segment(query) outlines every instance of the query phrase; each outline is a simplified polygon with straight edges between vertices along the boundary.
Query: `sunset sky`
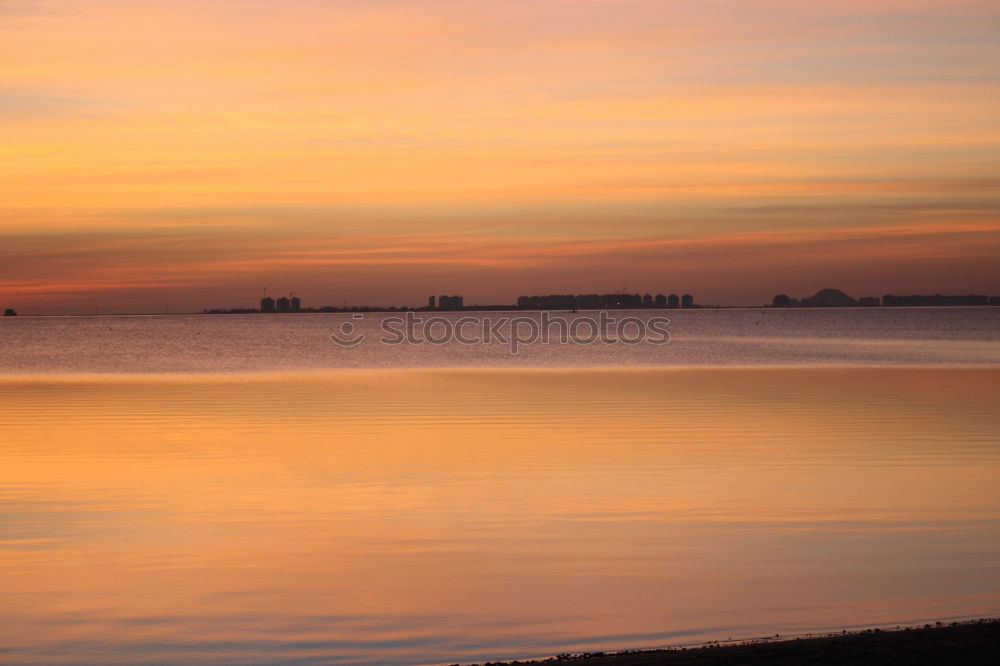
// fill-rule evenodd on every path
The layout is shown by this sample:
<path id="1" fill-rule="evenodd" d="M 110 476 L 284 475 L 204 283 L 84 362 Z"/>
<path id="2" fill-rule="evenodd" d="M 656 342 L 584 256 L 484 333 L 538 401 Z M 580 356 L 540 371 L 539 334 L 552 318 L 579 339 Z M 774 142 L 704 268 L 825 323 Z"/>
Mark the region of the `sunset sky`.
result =
<path id="1" fill-rule="evenodd" d="M 934 0 L 492 0 L 1 0 L 0 25 L 0 305 L 26 313 L 155 312 L 255 306 L 263 291 L 301 295 L 304 305 L 421 305 L 429 294 L 462 293 L 468 303 L 512 303 L 519 294 L 586 292 L 693 293 L 701 303 L 754 305 L 782 292 L 801 297 L 831 286 L 857 296 L 887 293 L 1000 293 L 1000 2 Z"/>

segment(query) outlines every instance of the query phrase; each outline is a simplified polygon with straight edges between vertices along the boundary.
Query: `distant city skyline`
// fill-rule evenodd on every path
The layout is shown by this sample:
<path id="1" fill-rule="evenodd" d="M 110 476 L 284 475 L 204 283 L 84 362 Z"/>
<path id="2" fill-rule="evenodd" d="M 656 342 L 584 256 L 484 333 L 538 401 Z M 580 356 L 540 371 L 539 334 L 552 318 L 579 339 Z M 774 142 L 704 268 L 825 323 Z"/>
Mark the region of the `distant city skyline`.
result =
<path id="1" fill-rule="evenodd" d="M 626 291 L 585 293 L 571 290 L 563 294 L 552 293 L 503 299 L 492 302 L 467 300 L 464 295 L 431 295 L 412 303 L 396 299 L 388 303 L 375 303 L 349 299 L 323 299 L 307 304 L 293 292 L 275 297 L 265 294 L 256 301 L 233 304 L 201 304 L 190 309 L 165 308 L 161 310 L 151 306 L 122 311 L 96 306 L 89 310 L 51 313 L 23 307 L 21 314 L 84 314 L 187 314 L 203 312 L 251 312 L 274 313 L 321 312 L 388 309 L 433 310 L 488 309 L 492 307 L 523 310 L 614 309 L 734 307 L 827 307 L 850 306 L 872 307 L 955 306 L 1000 306 L 1000 293 L 986 293 L 982 290 L 956 293 L 933 289 L 924 293 L 910 292 L 884 293 L 880 296 L 849 294 L 838 289 L 827 287 L 811 295 L 790 295 L 784 292 L 758 303 L 707 302 L 697 301 L 692 294 L 639 293 Z M 13 308 L 7 308 L 10 313 L 17 314 Z M 9 304 L 0 302 L 0 309 Z"/>

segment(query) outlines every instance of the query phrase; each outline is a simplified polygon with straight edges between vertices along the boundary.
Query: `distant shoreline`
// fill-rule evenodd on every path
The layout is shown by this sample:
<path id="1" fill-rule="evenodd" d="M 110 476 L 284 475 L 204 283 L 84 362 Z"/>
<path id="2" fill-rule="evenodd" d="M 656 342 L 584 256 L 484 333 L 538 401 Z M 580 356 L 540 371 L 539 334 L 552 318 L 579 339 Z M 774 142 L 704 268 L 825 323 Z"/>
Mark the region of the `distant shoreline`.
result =
<path id="1" fill-rule="evenodd" d="M 562 654 L 544 659 L 486 662 L 486 666 L 504 666 L 567 663 L 589 666 L 640 666 L 697 664 L 701 666 L 719 666 L 756 664 L 782 666 L 852 664 L 871 666 L 914 664 L 925 666 L 991 666 L 1000 662 L 1000 618 L 985 618 L 968 621 L 843 632 L 787 635 L 737 641 L 715 641 L 671 648 L 603 653 Z"/>
<path id="2" fill-rule="evenodd" d="M 413 312 L 423 314 L 453 314 L 467 312 L 543 312 L 575 313 L 570 309 L 523 309 L 516 306 L 467 306 L 460 310 L 431 310 L 427 308 L 396 308 L 362 307 L 324 311 L 314 309 L 285 313 L 268 313 L 247 309 L 174 312 L 82 313 L 61 313 L 57 314 L 21 313 L 8 319 L 35 317 L 79 317 L 83 318 L 144 316 L 149 317 L 161 317 L 219 315 L 265 315 L 270 316 L 297 315 Z M 951 310 L 1000 308 L 996 305 L 975 305 L 877 306 L 801 306 L 785 308 L 768 305 L 698 305 L 691 308 L 609 308 L 605 311 L 634 312 L 691 312 L 701 310 L 817 311 L 874 310 Z M 577 313 L 602 311 L 599 309 L 576 309 Z"/>

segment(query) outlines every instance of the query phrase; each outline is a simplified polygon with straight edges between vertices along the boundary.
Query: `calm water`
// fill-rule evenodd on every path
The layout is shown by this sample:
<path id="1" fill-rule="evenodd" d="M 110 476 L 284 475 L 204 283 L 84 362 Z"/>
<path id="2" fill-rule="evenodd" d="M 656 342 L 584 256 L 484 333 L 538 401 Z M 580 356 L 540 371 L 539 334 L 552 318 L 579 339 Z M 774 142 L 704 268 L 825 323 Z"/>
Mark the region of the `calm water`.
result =
<path id="1" fill-rule="evenodd" d="M 524 345 L 517 356 L 510 355 L 508 345 L 496 341 L 487 345 L 380 345 L 382 314 L 369 314 L 359 321 L 346 314 L 242 315 L 0 318 L 0 373 L 108 372 L 245 372 L 358 368 L 439 367 L 473 366 L 536 367 L 806 364 L 1000 364 L 1000 307 L 992 308 L 642 311 L 613 313 L 617 316 L 670 316 L 671 343 L 664 345 Z M 348 349 L 333 344 L 328 336 L 346 322 L 357 325 L 357 332 L 369 335 L 364 344 Z M 472 313 L 489 317 L 529 316 L 538 319 L 539 313 Z M 596 317 L 596 313 L 554 314 L 569 321 Z M 454 321 L 463 314 L 445 314 Z"/>
<path id="2" fill-rule="evenodd" d="M 536 346 L 513 358 L 501 347 L 336 347 L 326 338 L 342 315 L 0 319 L 0 663 L 413 664 L 512 658 L 583 650 L 629 648 L 810 630 L 1000 614 L 1000 309 L 741 311 L 673 313 L 672 342 L 664 346 Z"/>

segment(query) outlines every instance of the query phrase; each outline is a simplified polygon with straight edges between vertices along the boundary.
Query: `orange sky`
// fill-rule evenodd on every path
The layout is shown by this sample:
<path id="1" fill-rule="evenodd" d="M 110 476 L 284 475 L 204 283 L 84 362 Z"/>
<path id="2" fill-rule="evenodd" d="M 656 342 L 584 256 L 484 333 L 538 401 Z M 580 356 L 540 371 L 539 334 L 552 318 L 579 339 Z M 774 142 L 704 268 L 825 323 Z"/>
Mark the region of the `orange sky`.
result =
<path id="1" fill-rule="evenodd" d="M 11 0 L 0 9 L 0 305 L 28 312 L 153 311 L 252 306 L 265 286 L 273 293 L 296 291 L 307 304 L 422 304 L 428 294 L 464 293 L 467 303 L 511 303 L 519 294 L 576 291 L 690 292 L 705 303 L 758 304 L 779 291 L 802 297 L 829 285 L 858 296 L 888 292 L 1000 292 L 1000 6 L 996 2 L 892 1 L 543 0 L 496 2 L 425 0 L 219 0 L 215 2 L 128 0 Z"/>

